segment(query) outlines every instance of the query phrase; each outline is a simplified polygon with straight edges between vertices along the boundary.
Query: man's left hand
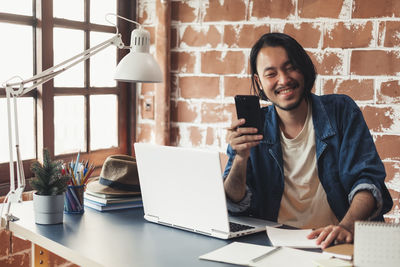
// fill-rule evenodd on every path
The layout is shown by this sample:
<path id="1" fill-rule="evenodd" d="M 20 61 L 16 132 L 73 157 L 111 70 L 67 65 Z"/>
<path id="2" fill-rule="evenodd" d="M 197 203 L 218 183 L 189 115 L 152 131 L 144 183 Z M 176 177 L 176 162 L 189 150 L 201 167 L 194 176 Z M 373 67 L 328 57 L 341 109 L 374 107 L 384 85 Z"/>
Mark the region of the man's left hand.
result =
<path id="1" fill-rule="evenodd" d="M 339 243 L 351 243 L 353 240 L 353 233 L 344 227 L 340 225 L 330 225 L 325 227 L 319 228 L 311 232 L 307 237 L 307 238 L 312 239 L 317 238 L 316 243 L 317 245 L 321 245 L 321 248 L 324 249 L 329 246 L 332 242 Z"/>

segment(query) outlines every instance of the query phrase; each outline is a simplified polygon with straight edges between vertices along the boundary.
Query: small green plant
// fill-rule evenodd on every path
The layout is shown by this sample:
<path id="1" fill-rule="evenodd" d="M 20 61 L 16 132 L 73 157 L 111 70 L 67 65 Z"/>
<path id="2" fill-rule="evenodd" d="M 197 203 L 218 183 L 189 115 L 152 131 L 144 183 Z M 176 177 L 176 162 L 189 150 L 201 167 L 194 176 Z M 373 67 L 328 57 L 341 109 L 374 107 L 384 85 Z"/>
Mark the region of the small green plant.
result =
<path id="1" fill-rule="evenodd" d="M 58 195 L 66 191 L 68 183 L 72 177 L 65 175 L 63 175 L 61 171 L 62 169 L 62 161 L 52 161 L 49 153 L 47 149 L 44 149 L 43 152 L 44 155 L 43 160 L 43 165 L 39 162 L 34 162 L 31 166 L 31 170 L 35 176 L 30 183 L 33 189 L 36 190 L 38 195 Z"/>

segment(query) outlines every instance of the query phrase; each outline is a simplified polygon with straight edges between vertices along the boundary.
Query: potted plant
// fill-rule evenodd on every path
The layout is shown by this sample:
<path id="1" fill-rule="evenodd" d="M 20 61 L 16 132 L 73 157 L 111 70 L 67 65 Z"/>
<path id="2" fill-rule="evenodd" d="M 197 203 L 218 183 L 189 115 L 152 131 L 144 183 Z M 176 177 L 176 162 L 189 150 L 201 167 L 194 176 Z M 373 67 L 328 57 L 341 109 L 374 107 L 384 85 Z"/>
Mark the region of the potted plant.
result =
<path id="1" fill-rule="evenodd" d="M 63 222 L 64 194 L 67 188 L 68 183 L 71 179 L 70 176 L 64 175 L 62 172 L 62 161 L 52 161 L 49 153 L 47 149 L 43 149 L 43 163 L 35 162 L 31 165 L 31 170 L 35 176 L 30 183 L 32 187 L 36 191 L 33 195 L 33 200 L 35 216 L 35 222 L 38 224 L 55 224 Z"/>

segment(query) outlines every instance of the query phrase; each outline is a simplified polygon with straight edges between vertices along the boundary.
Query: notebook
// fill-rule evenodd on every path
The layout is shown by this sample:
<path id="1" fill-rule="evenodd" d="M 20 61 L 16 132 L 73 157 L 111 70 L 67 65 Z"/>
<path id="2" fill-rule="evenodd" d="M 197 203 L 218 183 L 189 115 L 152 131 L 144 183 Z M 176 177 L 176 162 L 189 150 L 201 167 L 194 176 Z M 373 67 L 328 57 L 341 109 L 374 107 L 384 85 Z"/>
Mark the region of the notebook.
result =
<path id="1" fill-rule="evenodd" d="M 352 260 L 354 252 L 354 245 L 352 244 L 339 244 L 337 245 L 336 245 L 323 249 L 323 253 L 334 257 L 339 258 L 346 260 Z"/>
<path id="2" fill-rule="evenodd" d="M 381 222 L 368 222 L 363 221 L 359 222 L 356 222 L 355 226 L 354 247 L 354 265 L 358 267 L 371 266 L 375 266 L 396 267 L 400 266 L 400 224 L 393 224 Z"/>
<path id="3" fill-rule="evenodd" d="M 270 227 L 267 226 L 266 229 L 267 234 L 270 241 L 273 246 L 282 246 L 300 248 L 319 248 L 320 246 L 316 244 L 316 239 L 308 239 L 307 237 L 312 231 L 312 229 L 289 229 Z"/>
<path id="4" fill-rule="evenodd" d="M 264 231 L 266 226 L 281 226 L 277 223 L 246 217 L 233 217 L 229 220 L 228 215 L 219 156 L 219 152 L 188 148 L 164 146 L 142 143 L 134 144 L 143 203 L 144 217 L 148 221 L 222 239 L 227 239 L 257 232 Z M 230 225 L 238 228 L 231 232 Z"/>

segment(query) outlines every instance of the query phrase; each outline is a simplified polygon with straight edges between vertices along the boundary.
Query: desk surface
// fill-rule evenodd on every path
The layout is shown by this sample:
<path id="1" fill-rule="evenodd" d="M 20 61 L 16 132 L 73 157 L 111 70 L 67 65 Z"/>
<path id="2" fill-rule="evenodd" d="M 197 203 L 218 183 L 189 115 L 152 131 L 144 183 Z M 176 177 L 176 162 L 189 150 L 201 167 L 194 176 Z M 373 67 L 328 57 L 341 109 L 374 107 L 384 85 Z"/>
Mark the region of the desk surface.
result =
<path id="1" fill-rule="evenodd" d="M 139 208 L 104 212 L 99 212 L 86 207 L 83 215 L 64 214 L 64 223 L 56 225 L 38 225 L 34 223 L 33 206 L 31 200 L 18 204 L 12 204 L 12 214 L 16 216 L 21 220 L 10 223 L 10 229 L 16 235 L 22 238 L 27 239 L 79 265 L 85 266 L 120 266 L 221 266 L 231 266 L 227 264 L 201 260 L 197 259 L 200 255 L 210 252 L 229 243 L 234 240 L 222 240 L 148 222 L 143 217 L 143 209 Z M 234 239 L 236 241 L 264 245 L 269 245 L 270 243 L 265 232 Z"/>

